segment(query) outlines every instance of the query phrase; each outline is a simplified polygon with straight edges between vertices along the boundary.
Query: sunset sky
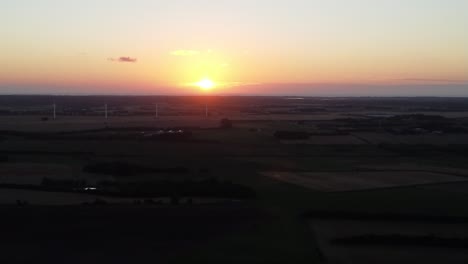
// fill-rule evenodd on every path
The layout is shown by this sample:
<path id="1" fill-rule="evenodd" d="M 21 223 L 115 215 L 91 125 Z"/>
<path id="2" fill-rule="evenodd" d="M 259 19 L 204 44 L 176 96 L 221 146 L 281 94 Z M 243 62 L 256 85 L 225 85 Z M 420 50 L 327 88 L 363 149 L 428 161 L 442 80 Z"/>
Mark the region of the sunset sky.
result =
<path id="1" fill-rule="evenodd" d="M 468 0 L 462 0 L 227 0 L 0 0 L 0 94 L 240 94 L 251 95 L 376 96 L 381 95 L 468 96 Z"/>

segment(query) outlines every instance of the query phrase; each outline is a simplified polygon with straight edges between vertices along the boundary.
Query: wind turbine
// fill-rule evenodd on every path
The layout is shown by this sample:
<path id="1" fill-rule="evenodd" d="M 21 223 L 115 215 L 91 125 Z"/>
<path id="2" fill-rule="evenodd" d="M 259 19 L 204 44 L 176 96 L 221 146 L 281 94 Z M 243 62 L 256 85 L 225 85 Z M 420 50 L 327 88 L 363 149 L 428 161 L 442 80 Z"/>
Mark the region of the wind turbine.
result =
<path id="1" fill-rule="evenodd" d="M 106 102 L 105 107 L 105 119 L 108 119 L 108 106 Z"/>
<path id="2" fill-rule="evenodd" d="M 53 120 L 56 120 L 56 104 L 54 101 L 53 106 Z"/>
<path id="3" fill-rule="evenodd" d="M 159 106 L 157 103 L 155 106 L 155 118 L 158 119 L 159 117 Z"/>

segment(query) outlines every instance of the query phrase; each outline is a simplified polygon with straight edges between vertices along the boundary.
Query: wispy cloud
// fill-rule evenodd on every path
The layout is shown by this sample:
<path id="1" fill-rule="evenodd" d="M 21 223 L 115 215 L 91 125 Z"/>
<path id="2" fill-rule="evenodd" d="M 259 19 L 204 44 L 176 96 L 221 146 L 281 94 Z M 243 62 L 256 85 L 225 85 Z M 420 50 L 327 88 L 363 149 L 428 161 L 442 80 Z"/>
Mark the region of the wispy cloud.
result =
<path id="1" fill-rule="evenodd" d="M 127 57 L 123 57 L 125 56 L 121 57 L 120 57 L 116 59 L 114 58 L 108 58 L 108 60 L 114 62 L 131 63 L 135 63 L 137 62 L 137 58 Z"/>
<path id="2" fill-rule="evenodd" d="M 174 56 L 195 56 L 200 54 L 201 52 L 197 50 L 174 50 L 176 51 L 172 51 L 170 54 Z"/>
<path id="3" fill-rule="evenodd" d="M 454 79 L 445 79 L 427 78 L 406 78 L 404 79 L 400 79 L 401 81 L 416 82 L 436 83 L 464 83 L 468 82 L 468 80 Z"/>

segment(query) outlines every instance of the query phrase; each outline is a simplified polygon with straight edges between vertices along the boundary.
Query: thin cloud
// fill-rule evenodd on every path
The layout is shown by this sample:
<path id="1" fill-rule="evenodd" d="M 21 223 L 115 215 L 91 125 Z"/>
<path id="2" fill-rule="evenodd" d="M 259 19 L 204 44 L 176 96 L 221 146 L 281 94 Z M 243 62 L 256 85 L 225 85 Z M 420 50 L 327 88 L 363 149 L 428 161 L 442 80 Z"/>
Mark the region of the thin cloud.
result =
<path id="1" fill-rule="evenodd" d="M 200 54 L 201 52 L 197 50 L 174 50 L 176 51 L 172 51 L 170 54 L 174 56 L 196 56 Z"/>
<path id="2" fill-rule="evenodd" d="M 401 79 L 401 81 L 418 82 L 438 83 L 464 83 L 468 82 L 468 80 L 447 79 L 443 79 L 427 78 L 404 78 L 406 79 Z"/>
<path id="3" fill-rule="evenodd" d="M 137 62 L 137 59 L 136 58 L 126 57 L 120 57 L 118 61 L 121 62 L 128 62 L 133 63 Z"/>
<path id="4" fill-rule="evenodd" d="M 116 59 L 114 58 L 108 58 L 108 60 L 114 62 L 131 63 L 135 63 L 137 62 L 137 58 L 127 57 L 120 57 Z"/>

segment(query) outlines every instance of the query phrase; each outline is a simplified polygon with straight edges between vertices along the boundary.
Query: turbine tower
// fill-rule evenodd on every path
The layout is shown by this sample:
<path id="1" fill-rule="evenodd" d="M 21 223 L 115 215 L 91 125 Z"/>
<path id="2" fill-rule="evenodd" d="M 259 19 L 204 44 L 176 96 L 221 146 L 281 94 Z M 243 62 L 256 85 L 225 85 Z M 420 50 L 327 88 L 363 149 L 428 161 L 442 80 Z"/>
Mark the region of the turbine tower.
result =
<path id="1" fill-rule="evenodd" d="M 53 106 L 53 120 L 56 120 L 56 104 L 54 101 Z"/>
<path id="2" fill-rule="evenodd" d="M 108 119 L 108 106 L 106 102 L 105 107 L 105 119 Z"/>
<path id="3" fill-rule="evenodd" d="M 155 118 L 158 119 L 159 117 L 159 106 L 157 103 L 155 106 Z"/>

